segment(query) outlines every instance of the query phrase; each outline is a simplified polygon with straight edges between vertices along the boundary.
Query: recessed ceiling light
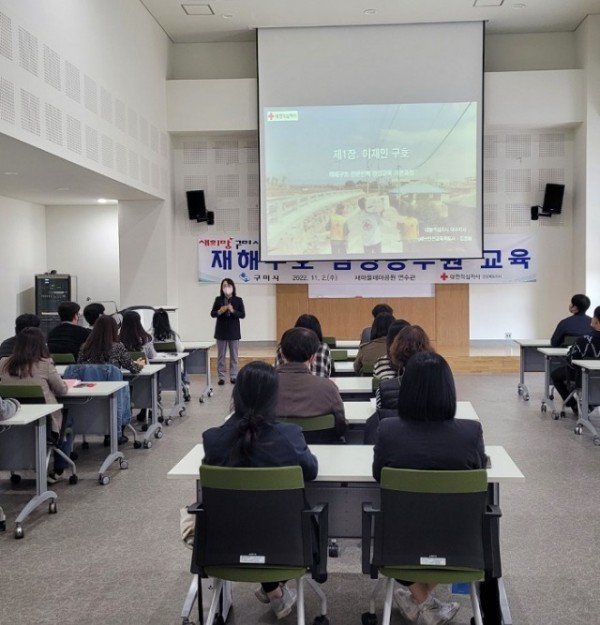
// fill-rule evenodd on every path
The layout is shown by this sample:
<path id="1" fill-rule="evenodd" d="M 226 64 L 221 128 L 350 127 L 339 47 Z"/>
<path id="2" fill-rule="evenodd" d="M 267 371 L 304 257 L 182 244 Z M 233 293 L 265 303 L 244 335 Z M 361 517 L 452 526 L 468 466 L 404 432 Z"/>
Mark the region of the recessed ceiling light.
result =
<path id="1" fill-rule="evenodd" d="M 215 14 L 212 8 L 209 4 L 181 4 L 182 8 L 187 15 L 197 15 L 210 16 Z"/>
<path id="2" fill-rule="evenodd" d="M 8 171 L 4 172 L 4 175 L 9 176 L 17 176 L 18 174 L 18 172 L 11 171 Z"/>
<path id="3" fill-rule="evenodd" d="M 504 0 L 474 0 L 473 6 L 476 7 L 480 8 L 487 7 L 501 7 L 504 2 Z"/>
<path id="4" fill-rule="evenodd" d="M 513 10 L 514 9 L 522 9 L 526 8 L 526 4 L 524 3 L 516 3 L 512 5 Z"/>
<path id="5" fill-rule="evenodd" d="M 231 14 L 224 14 L 223 13 L 222 18 L 227 19 L 232 19 L 233 17 L 233 15 Z"/>
<path id="6" fill-rule="evenodd" d="M 98 200 L 97 200 L 99 204 L 118 204 L 118 200 L 114 199 L 99 198 Z"/>
<path id="7" fill-rule="evenodd" d="M 376 14 L 376 9 L 372 8 L 368 8 L 370 9 L 365 9 L 364 12 L 365 15 L 372 15 Z"/>

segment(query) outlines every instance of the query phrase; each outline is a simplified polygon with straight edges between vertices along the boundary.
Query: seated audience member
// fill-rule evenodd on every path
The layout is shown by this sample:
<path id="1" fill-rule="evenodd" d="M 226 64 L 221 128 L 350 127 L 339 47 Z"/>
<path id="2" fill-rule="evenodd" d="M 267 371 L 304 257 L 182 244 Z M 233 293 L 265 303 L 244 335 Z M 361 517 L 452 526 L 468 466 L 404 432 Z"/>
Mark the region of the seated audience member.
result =
<path id="1" fill-rule="evenodd" d="M 578 386 L 581 374 L 580 368 L 571 364 L 572 360 L 600 359 L 600 306 L 595 308 L 587 334 L 576 339 L 576 341 L 569 349 L 567 356 L 567 364 L 557 368 L 551 372 L 552 383 L 564 401 L 569 395 L 573 389 L 568 386 L 571 382 Z M 565 405 L 569 407 L 577 414 L 578 410 L 576 400 L 572 397 Z"/>
<path id="2" fill-rule="evenodd" d="M 124 345 L 125 349 L 131 352 L 137 352 L 142 351 L 147 359 L 156 358 L 157 354 L 153 344 L 152 336 L 144 330 L 139 313 L 135 311 L 129 310 L 124 313 L 118 340 Z"/>
<path id="3" fill-rule="evenodd" d="M 71 353 L 77 361 L 77 359 L 81 345 L 86 341 L 90 334 L 90 330 L 78 325 L 80 306 L 74 302 L 62 302 L 58 308 L 58 312 L 61 323 L 48 332 L 47 344 L 50 353 Z"/>
<path id="4" fill-rule="evenodd" d="M 16 399 L 7 398 L 7 399 L 0 398 L 0 422 L 14 416 L 20 405 Z"/>
<path id="5" fill-rule="evenodd" d="M 358 373 L 365 367 L 373 368 L 378 359 L 386 355 L 387 351 L 386 343 L 387 335 L 389 328 L 394 321 L 393 315 L 389 313 L 380 313 L 374 320 L 371 330 L 371 340 L 360 345 L 357 356 L 354 362 L 354 371 Z"/>
<path id="6" fill-rule="evenodd" d="M 0 358 L 11 356 L 16 340 L 16 336 L 24 329 L 30 327 L 38 328 L 40 325 L 40 319 L 37 315 L 31 314 L 22 314 L 17 317 L 15 321 L 15 336 L 9 338 L 3 341 L 0 345 Z"/>
<path id="7" fill-rule="evenodd" d="M 570 316 L 560 321 L 557 326 L 551 338 L 551 347 L 560 347 L 565 346 L 565 340 L 569 337 L 578 337 L 589 333 L 590 328 L 591 318 L 585 314 L 591 304 L 590 300 L 585 294 L 575 294 L 571 299 L 569 307 Z"/>
<path id="8" fill-rule="evenodd" d="M 81 347 L 78 357 L 77 362 L 81 364 L 111 364 L 126 369 L 132 373 L 139 373 L 145 364 L 144 358 L 133 361 L 130 354 L 118 338 L 118 327 L 114 318 L 102 314 L 96 321 L 88 338 Z"/>
<path id="9" fill-rule="evenodd" d="M 386 338 L 386 354 L 377 360 L 373 368 L 373 376 L 382 380 L 397 377 L 398 373 L 396 366 L 392 362 L 390 358 L 390 348 L 395 338 L 402 329 L 411 325 L 406 320 L 395 320 L 390 326 Z"/>
<path id="10" fill-rule="evenodd" d="M 303 327 L 314 331 L 320 341 L 320 346 L 314 359 L 311 365 L 311 374 L 321 377 L 330 377 L 332 369 L 332 364 L 329 346 L 323 340 L 323 336 L 319 320 L 313 315 L 307 314 L 303 314 L 296 321 L 295 327 Z M 277 347 L 275 367 L 280 367 L 285 361 L 282 354 L 281 344 Z"/>
<path id="11" fill-rule="evenodd" d="M 311 330 L 304 328 L 293 328 L 284 333 L 281 343 L 281 349 L 285 362 L 278 367 L 279 391 L 276 412 L 277 417 L 309 417 L 333 414 L 335 419 L 335 432 L 310 432 L 305 436 L 309 442 L 331 442 L 337 440 L 344 435 L 346 424 L 343 403 L 336 385 L 329 379 L 312 375 L 310 371 L 311 364 L 315 357 L 320 345 L 317 335 Z"/>
<path id="12" fill-rule="evenodd" d="M 456 394 L 452 372 L 443 357 L 431 352 L 423 351 L 412 356 L 406 365 L 398 403 L 398 417 L 383 420 L 380 425 L 374 450 L 373 477 L 380 482 L 382 467 L 389 467 L 422 470 L 458 470 L 481 469 L 487 465 L 481 424 L 477 421 L 455 419 L 456 407 Z M 442 603 L 431 594 L 434 585 L 406 580 L 397 580 L 401 587 L 395 591 L 395 601 L 405 622 L 423 625 L 447 623 L 454 617 L 460 607 L 456 602 Z"/>
<path id="13" fill-rule="evenodd" d="M 153 315 L 151 333 L 155 342 L 174 342 L 177 352 L 184 352 L 184 346 L 178 333 L 171 328 L 169 317 L 167 311 L 160 307 Z M 190 382 L 185 369 L 185 359 L 182 363 L 182 369 L 181 378 L 183 385 L 184 401 L 190 401 L 191 397 L 190 390 Z"/>
<path id="14" fill-rule="evenodd" d="M 316 457 L 309 451 L 301 429 L 296 425 L 275 422 L 276 408 L 278 397 L 278 379 L 282 378 L 272 367 L 262 362 L 256 361 L 248 364 L 239 371 L 232 395 L 234 410 L 232 416 L 221 426 L 206 430 L 203 435 L 204 455 L 203 463 L 209 465 L 237 467 L 275 467 L 300 465 L 305 481 L 314 480 L 317 475 L 318 465 Z M 260 602 L 268 603 L 279 620 L 290 613 L 296 601 L 295 591 L 286 587 L 286 580 L 272 583 L 263 583 L 255 593 Z"/>
<path id="15" fill-rule="evenodd" d="M 39 385 L 42 389 L 46 403 L 58 403 L 55 395 L 62 395 L 68 392 L 67 385 L 58 373 L 47 349 L 44 335 L 39 328 L 26 328 L 18 333 L 13 353 L 10 357 L 0 359 L 0 380 L 2 384 L 19 385 Z M 51 414 L 51 435 L 56 443 L 58 442 L 62 421 L 62 412 L 59 410 Z M 59 475 L 64 468 L 64 464 L 57 458 L 55 462 L 55 470 Z M 52 472 L 49 476 L 49 481 L 55 482 L 57 478 Z"/>
<path id="16" fill-rule="evenodd" d="M 94 302 L 86 305 L 83 311 L 83 315 L 85 320 L 91 328 L 98 318 L 105 313 L 105 308 L 103 304 Z"/>
<path id="17" fill-rule="evenodd" d="M 372 309 L 371 313 L 374 320 L 380 313 L 388 313 L 393 315 L 393 309 L 389 305 L 385 304 L 378 304 Z M 371 336 L 372 324 L 371 326 L 364 328 L 361 333 L 360 344 L 369 342 L 372 338 Z"/>

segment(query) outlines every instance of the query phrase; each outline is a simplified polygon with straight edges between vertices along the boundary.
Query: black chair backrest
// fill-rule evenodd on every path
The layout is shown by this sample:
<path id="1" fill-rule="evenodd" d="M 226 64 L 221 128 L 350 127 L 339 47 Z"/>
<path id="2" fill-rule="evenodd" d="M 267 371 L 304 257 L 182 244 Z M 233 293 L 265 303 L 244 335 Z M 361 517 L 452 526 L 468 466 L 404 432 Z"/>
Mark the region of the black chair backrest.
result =
<path id="1" fill-rule="evenodd" d="M 483 522 L 487 493 L 486 470 L 462 471 L 419 471 L 385 468 L 382 472 L 381 491 L 381 512 L 375 523 L 373 566 L 421 567 L 424 563 L 423 558 L 436 557 L 444 560 L 443 567 L 484 569 L 483 535 Z"/>
<path id="2" fill-rule="evenodd" d="M 201 465 L 202 509 L 197 518 L 196 542 L 194 552 L 194 561 L 199 567 L 216 566 L 238 566 L 250 563 L 281 567 L 309 566 L 311 562 L 311 549 L 304 539 L 309 519 L 302 513 L 305 509 L 304 484 L 300 467 L 255 468 L 230 468 Z"/>

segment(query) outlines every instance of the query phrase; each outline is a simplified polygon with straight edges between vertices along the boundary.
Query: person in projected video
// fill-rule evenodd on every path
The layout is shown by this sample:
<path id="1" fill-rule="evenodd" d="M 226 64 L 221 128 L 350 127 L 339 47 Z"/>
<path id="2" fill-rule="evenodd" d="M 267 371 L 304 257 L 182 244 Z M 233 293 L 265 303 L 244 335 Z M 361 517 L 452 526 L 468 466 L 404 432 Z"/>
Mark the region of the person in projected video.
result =
<path id="1" fill-rule="evenodd" d="M 347 243 L 349 228 L 348 230 L 347 217 L 345 214 L 345 208 L 343 203 L 338 203 L 334 212 L 330 217 L 329 221 L 326 227 L 329 232 L 329 235 L 332 255 L 341 257 L 347 254 Z"/>
<path id="2" fill-rule="evenodd" d="M 358 200 L 359 212 L 358 218 L 362 239 L 364 251 L 365 254 L 380 254 L 382 242 L 382 219 L 381 214 L 382 212 L 377 205 L 377 198 L 373 196 L 369 197 L 362 197 Z"/>

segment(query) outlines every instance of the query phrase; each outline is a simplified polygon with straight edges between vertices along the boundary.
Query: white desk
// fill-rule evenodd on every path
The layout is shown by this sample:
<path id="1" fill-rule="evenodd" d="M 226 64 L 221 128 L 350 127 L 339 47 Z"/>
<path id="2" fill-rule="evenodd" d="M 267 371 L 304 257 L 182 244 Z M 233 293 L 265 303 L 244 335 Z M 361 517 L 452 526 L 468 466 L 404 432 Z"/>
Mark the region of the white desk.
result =
<path id="1" fill-rule="evenodd" d="M 317 457 L 319 466 L 316 482 L 347 482 L 372 483 L 376 480 L 372 477 L 373 445 L 310 445 L 311 452 Z M 490 457 L 491 465 L 487 470 L 488 482 L 500 483 L 504 482 L 525 479 L 523 474 L 503 447 L 494 445 L 485 447 L 486 454 Z M 204 457 L 203 444 L 196 444 L 167 474 L 167 479 L 182 479 L 199 478 L 199 468 Z"/>
<path id="2" fill-rule="evenodd" d="M 337 386 L 341 395 L 351 395 L 360 396 L 364 399 L 368 399 L 373 393 L 373 377 L 365 377 L 355 376 L 353 377 L 334 377 L 330 378 Z"/>
<path id="3" fill-rule="evenodd" d="M 358 340 L 336 340 L 336 342 L 335 347 L 339 349 L 355 348 L 357 350 L 360 345 L 360 341 Z"/>
<path id="4" fill-rule="evenodd" d="M 213 391 L 211 380 L 211 374 L 209 350 L 217 343 L 214 340 L 210 341 L 189 341 L 184 342 L 184 350 L 190 354 L 185 362 L 186 373 L 191 374 L 206 374 L 206 386 L 200 395 L 199 400 L 202 403 L 206 397 L 212 397 Z"/>
<path id="5" fill-rule="evenodd" d="M 113 462 L 118 461 L 121 469 L 128 469 L 128 463 L 122 452 L 118 451 L 118 439 L 117 394 L 119 390 L 128 386 L 128 381 L 100 381 L 88 383 L 94 385 L 69 388 L 68 392 L 59 398 L 68 410 L 68 418 L 73 421 L 73 434 L 110 434 L 110 451 L 100 467 L 98 478 L 100 484 L 105 485 L 110 482 L 110 478 L 106 473 Z"/>
<path id="6" fill-rule="evenodd" d="M 600 445 L 600 433 L 592 423 L 590 419 L 590 401 L 596 405 L 600 405 L 600 360 L 573 360 L 572 364 L 581 368 L 582 374 L 581 399 L 579 403 L 579 417 L 574 430 L 576 434 L 581 434 L 584 427 L 592 434 L 594 445 Z"/>
<path id="7" fill-rule="evenodd" d="M 22 538 L 24 534 L 22 524 L 35 509 L 49 499 L 49 513 L 57 513 L 56 501 L 57 497 L 55 492 L 47 489 L 46 466 L 46 417 L 56 411 L 62 409 L 63 404 L 27 404 L 21 406 L 15 415 L 9 419 L 0 422 L 0 469 L 14 471 L 22 469 L 35 469 L 36 475 L 36 493 L 23 508 L 15 520 L 15 538 Z"/>
<path id="8" fill-rule="evenodd" d="M 354 370 L 354 365 L 353 361 L 335 361 L 334 364 L 335 372 L 336 376 L 340 375 L 343 376 L 347 375 L 356 376 L 356 372 Z"/>
<path id="9" fill-rule="evenodd" d="M 550 389 L 551 389 L 551 371 L 558 366 L 565 363 L 565 358 L 570 348 L 566 347 L 553 348 L 548 346 L 544 348 L 538 348 L 538 352 L 542 354 L 544 358 L 544 373 L 545 377 L 544 382 L 545 386 L 544 391 L 544 397 L 541 403 L 541 412 L 547 412 L 547 403 L 553 401 L 554 396 Z M 554 406 L 553 407 L 553 414 L 555 413 Z"/>
<path id="10" fill-rule="evenodd" d="M 143 447 L 147 449 L 152 446 L 151 436 L 153 436 L 158 439 L 162 437 L 162 426 L 158 420 L 158 375 L 160 371 L 166 368 L 166 364 L 148 364 L 138 373 L 132 373 L 125 369 L 121 369 L 124 378 L 130 383 L 131 389 L 131 399 L 134 406 L 138 408 L 144 408 L 150 410 L 149 424 L 147 424 L 145 429 Z M 60 376 L 64 376 L 65 371 L 69 365 L 57 365 L 56 369 Z M 142 446 L 142 443 L 137 444 L 137 439 L 134 447 Z"/>
<path id="11" fill-rule="evenodd" d="M 157 357 L 150 360 L 150 364 L 163 364 L 167 366 L 159 374 L 159 382 L 161 386 L 161 391 L 168 390 L 175 391 L 175 403 L 164 418 L 164 425 L 170 425 L 173 417 L 177 414 L 182 417 L 185 412 L 185 407 L 183 398 L 182 381 L 183 360 L 188 357 L 187 353 L 160 352 Z"/>
<path id="12" fill-rule="evenodd" d="M 524 373 L 528 372 L 539 372 L 544 371 L 544 359 L 537 350 L 542 347 L 550 347 L 550 339 L 514 339 L 520 348 L 520 375 L 518 387 L 518 393 L 526 402 L 531 397 L 525 383 Z"/>
<path id="13" fill-rule="evenodd" d="M 344 410 L 347 423 L 351 426 L 361 425 L 365 424 L 367 420 L 376 410 L 375 398 L 368 402 L 344 402 Z M 472 420 L 480 420 L 470 401 L 459 401 L 457 404 L 457 412 L 454 418 Z"/>

